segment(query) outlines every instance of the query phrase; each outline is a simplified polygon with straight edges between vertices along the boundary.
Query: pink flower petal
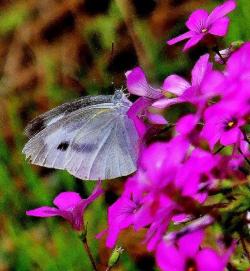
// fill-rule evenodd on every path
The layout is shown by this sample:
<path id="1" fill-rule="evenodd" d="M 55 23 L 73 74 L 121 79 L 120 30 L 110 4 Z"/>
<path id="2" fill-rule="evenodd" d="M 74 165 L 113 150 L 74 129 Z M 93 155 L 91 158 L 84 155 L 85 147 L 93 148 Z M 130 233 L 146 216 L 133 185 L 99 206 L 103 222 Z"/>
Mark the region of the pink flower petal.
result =
<path id="1" fill-rule="evenodd" d="M 178 96 L 182 94 L 190 85 L 186 80 L 179 76 L 174 74 L 169 76 L 164 80 L 163 87 L 162 87 L 165 91 L 178 95 Z"/>
<path id="2" fill-rule="evenodd" d="M 106 246 L 109 248 L 113 248 L 115 246 L 120 230 L 119 228 L 114 228 L 114 230 L 113 228 L 111 232 L 110 230 L 110 234 L 108 230 L 108 235 L 106 241 Z"/>
<path id="3" fill-rule="evenodd" d="M 168 123 L 166 120 L 162 115 L 158 114 L 154 114 L 149 112 L 147 116 L 150 122 L 154 124 L 164 125 Z"/>
<path id="4" fill-rule="evenodd" d="M 211 71 L 206 73 L 205 81 L 204 79 L 201 84 L 202 94 L 204 98 L 211 98 L 211 97 L 216 95 L 223 94 L 221 90 L 221 87 L 224 82 L 224 76 L 221 72 L 217 71 Z"/>
<path id="5" fill-rule="evenodd" d="M 232 11 L 236 8 L 236 1 L 234 0 L 230 0 L 228 1 L 227 1 L 223 4 L 218 6 L 212 11 L 208 17 L 207 22 L 210 26 L 212 24 L 219 19 L 223 17 Z"/>
<path id="6" fill-rule="evenodd" d="M 193 218 L 192 217 L 191 215 L 183 214 L 177 214 L 179 215 L 174 215 L 172 218 L 172 220 L 174 223 L 176 225 L 189 221 Z"/>
<path id="7" fill-rule="evenodd" d="M 207 11 L 200 9 L 192 13 L 187 22 L 186 21 L 186 26 L 192 31 L 196 32 L 197 33 L 201 33 L 202 29 L 203 29 L 207 28 L 207 24 L 206 24 L 208 16 L 209 15 Z"/>
<path id="8" fill-rule="evenodd" d="M 74 208 L 76 205 L 80 203 L 82 199 L 78 193 L 74 192 L 62 192 L 55 198 L 53 202 L 55 206 L 62 210 L 66 210 L 70 208 Z"/>
<path id="9" fill-rule="evenodd" d="M 176 131 L 177 131 L 181 134 L 185 135 L 189 133 L 193 130 L 196 125 L 198 121 L 198 117 L 195 115 L 190 114 L 183 117 L 177 122 L 176 127 Z"/>
<path id="10" fill-rule="evenodd" d="M 167 244 L 163 241 L 158 245 L 156 253 L 156 259 L 158 266 L 162 269 L 160 270 L 169 271 L 184 271 L 185 269 L 185 260 L 183 256 L 175 246 L 172 246 Z"/>
<path id="11" fill-rule="evenodd" d="M 215 127 L 214 121 L 206 121 L 206 123 L 202 130 L 200 134 L 201 138 L 202 138 L 206 139 L 208 143 L 211 150 L 213 150 L 214 146 L 220 138 L 220 132 L 217 127 Z"/>
<path id="12" fill-rule="evenodd" d="M 217 271 L 224 271 L 225 265 L 223 260 L 214 250 L 210 249 L 203 249 L 198 253 L 196 257 L 196 261 L 198 266 L 198 270 L 205 271 L 212 271 L 210 270 Z"/>
<path id="13" fill-rule="evenodd" d="M 37 208 L 32 210 L 26 211 L 26 215 L 30 216 L 43 217 L 51 217 L 60 215 L 60 211 L 56 208 L 47 206 L 42 206 L 44 207 Z"/>
<path id="14" fill-rule="evenodd" d="M 237 127 L 234 128 L 229 130 L 229 131 L 222 133 L 220 140 L 220 143 L 225 146 L 227 146 L 233 144 L 237 142 L 240 134 L 240 129 Z"/>
<path id="15" fill-rule="evenodd" d="M 126 72 L 125 75 L 127 79 L 127 87 L 129 92 L 135 95 L 140 96 L 146 97 L 150 98 L 155 99 L 162 97 L 162 95 L 160 91 L 159 90 L 152 87 L 148 84 L 145 74 L 141 68 L 139 67 L 137 67 L 132 70 Z"/>
<path id="16" fill-rule="evenodd" d="M 204 54 L 206 55 L 201 56 L 197 62 L 196 63 L 192 71 L 192 86 L 199 86 L 203 80 L 208 69 L 211 70 L 212 70 L 212 66 L 209 62 L 209 54 Z"/>
<path id="17" fill-rule="evenodd" d="M 194 36 L 194 35 L 195 34 L 190 31 L 187 32 L 172 39 L 168 41 L 167 42 L 168 45 L 172 45 L 184 40 L 190 38 Z"/>
<path id="18" fill-rule="evenodd" d="M 200 230 L 187 234 L 180 238 L 178 244 L 179 242 L 179 247 L 182 254 L 186 256 L 188 259 L 188 257 L 192 258 L 197 252 L 202 241 L 204 237 L 204 232 Z"/>
<path id="19" fill-rule="evenodd" d="M 204 34 L 198 34 L 194 36 L 185 44 L 185 45 L 183 49 L 184 52 L 188 50 L 188 49 L 192 47 L 198 43 L 199 43 L 200 39 L 201 41 L 204 36 Z"/>
<path id="20" fill-rule="evenodd" d="M 170 99 L 166 98 L 162 98 L 164 99 L 161 99 L 153 103 L 152 106 L 157 108 L 162 109 L 166 108 L 174 104 L 181 102 L 182 101 L 178 98 L 174 98 Z"/>
<path id="21" fill-rule="evenodd" d="M 87 205 L 91 203 L 92 202 L 103 193 L 103 190 L 101 186 L 102 181 L 100 180 L 99 180 L 91 194 L 87 199 L 85 199 Z"/>
<path id="22" fill-rule="evenodd" d="M 245 69 L 249 70 L 249 66 L 250 62 L 249 60 L 250 42 L 247 42 L 238 50 L 232 54 L 232 56 L 228 59 L 227 64 L 226 70 L 226 74 L 230 75 L 233 79 L 237 79 L 241 77 L 242 73 L 244 73 L 244 69 Z"/>
<path id="23" fill-rule="evenodd" d="M 97 234 L 96 234 L 95 238 L 97 239 L 101 239 L 103 236 L 107 234 L 108 230 L 109 229 L 106 229 L 102 231 Z"/>
<path id="24" fill-rule="evenodd" d="M 134 218 L 134 209 L 135 211 L 137 207 L 136 205 L 129 197 L 125 196 L 121 196 L 118 200 L 109 207 L 108 212 L 108 236 L 106 241 L 106 245 L 109 247 L 113 247 L 115 244 L 119 234 L 121 230 L 126 228 L 130 226 L 133 222 Z"/>
<path id="25" fill-rule="evenodd" d="M 211 34 L 218 36 L 225 36 L 227 34 L 228 28 L 230 21 L 228 17 L 224 17 L 219 19 L 210 27 L 208 32 Z"/>
<path id="26" fill-rule="evenodd" d="M 144 114 L 144 110 L 146 110 L 148 106 L 150 106 L 152 101 L 146 98 L 142 97 L 138 99 L 137 99 L 129 109 L 127 113 L 128 117 L 133 120 L 134 123 L 138 133 L 140 137 L 143 137 L 147 130 L 147 126 L 141 118 L 141 115 Z"/>

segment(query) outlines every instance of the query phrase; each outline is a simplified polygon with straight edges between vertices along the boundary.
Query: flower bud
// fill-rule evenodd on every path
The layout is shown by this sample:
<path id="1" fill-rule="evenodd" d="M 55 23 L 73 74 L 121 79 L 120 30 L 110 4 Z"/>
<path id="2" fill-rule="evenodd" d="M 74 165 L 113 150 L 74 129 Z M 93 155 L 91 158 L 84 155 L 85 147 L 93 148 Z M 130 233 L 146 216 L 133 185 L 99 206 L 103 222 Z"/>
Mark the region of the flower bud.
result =
<path id="1" fill-rule="evenodd" d="M 108 263 L 108 267 L 112 268 L 112 267 L 116 265 L 119 260 L 121 254 L 123 253 L 124 249 L 123 249 L 120 247 L 115 247 L 115 248 L 112 253 L 109 259 Z"/>

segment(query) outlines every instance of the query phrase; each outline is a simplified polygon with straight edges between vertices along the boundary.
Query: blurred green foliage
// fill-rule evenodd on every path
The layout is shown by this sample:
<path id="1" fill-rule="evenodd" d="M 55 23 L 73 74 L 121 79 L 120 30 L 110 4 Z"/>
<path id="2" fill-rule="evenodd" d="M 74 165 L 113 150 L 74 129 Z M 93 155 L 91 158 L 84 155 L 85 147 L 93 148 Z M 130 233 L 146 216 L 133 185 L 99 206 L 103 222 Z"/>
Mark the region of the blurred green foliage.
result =
<path id="1" fill-rule="evenodd" d="M 45 36 L 46 20 L 53 25 L 53 17 L 63 9 L 71 8 L 69 4 L 76 1 L 47 1 L 4 1 L 0 13 L 0 206 L 0 271 L 11 270 L 25 271 L 30 270 L 92 270 L 77 234 L 66 223 L 58 218 L 42 219 L 27 217 L 24 211 L 43 205 L 51 205 L 54 197 L 61 191 L 76 191 L 86 197 L 92 190 L 95 183 L 77 180 L 65 172 L 38 168 L 30 165 L 25 161 L 21 151 L 26 140 L 23 135 L 23 130 L 28 120 L 47 109 L 80 95 L 112 92 L 111 81 L 113 77 L 116 85 L 125 85 L 124 72 L 138 64 L 133 43 L 130 38 L 121 12 L 113 0 L 101 12 L 90 6 L 90 11 L 85 5 L 78 14 L 74 10 L 70 12 L 75 16 L 73 29 L 65 31 L 61 36 L 57 36 L 58 29 L 52 33 L 56 37 L 56 41 L 45 41 L 35 32 L 41 29 L 41 36 Z M 192 0 L 169 5 L 171 1 L 156 1 L 155 10 L 145 16 L 138 13 L 134 20 L 134 29 L 145 51 L 145 57 L 150 64 L 145 70 L 153 82 L 159 85 L 166 75 L 174 72 L 189 76 L 189 69 L 197 58 L 193 51 L 186 55 L 181 53 L 181 45 L 177 45 L 172 48 L 166 46 L 165 40 L 183 31 L 185 19 L 193 9 L 202 6 L 210 8 L 222 1 L 204 1 Z M 110 254 L 104 247 L 104 241 L 97 241 L 95 235 L 106 228 L 106 214 L 107 206 L 112 200 L 101 198 L 88 208 L 85 219 L 88 223 L 88 239 L 94 255 L 104 268 Z M 238 8 L 231 16 L 232 22 L 225 44 L 239 39 L 246 40 L 250 39 L 250 0 L 238 0 Z M 153 270 L 140 264 L 136 259 L 137 255 L 127 244 L 127 249 L 121 257 L 117 270 Z M 19 46 L 29 45 L 33 52 L 31 56 L 25 53 L 25 60 L 19 59 Z M 82 53 L 75 56 L 69 52 L 78 42 Z M 164 18 L 162 11 L 161 5 L 167 7 L 166 11 L 168 15 Z M 107 192 L 113 185 L 105 182 Z M 133 234 L 128 243 L 135 245 Z M 111 45 L 114 41 L 114 52 L 111 56 Z M 35 85 L 31 79 L 35 72 Z M 118 191 L 123 184 L 119 180 Z M 204 52 L 204 48 L 200 47 L 198 52 Z M 139 249 L 144 244 L 138 243 Z M 21 60 L 27 64 L 20 64 Z M 62 51 L 66 50 L 65 56 Z"/>

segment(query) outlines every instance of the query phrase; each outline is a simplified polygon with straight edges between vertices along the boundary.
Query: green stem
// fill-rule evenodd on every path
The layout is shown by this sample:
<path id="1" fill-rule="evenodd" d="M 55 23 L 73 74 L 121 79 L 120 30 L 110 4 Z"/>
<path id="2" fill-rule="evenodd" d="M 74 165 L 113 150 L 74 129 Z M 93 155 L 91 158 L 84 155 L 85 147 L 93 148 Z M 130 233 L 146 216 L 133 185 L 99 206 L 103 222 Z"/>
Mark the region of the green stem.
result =
<path id="1" fill-rule="evenodd" d="M 94 271 L 98 271 L 95 261 L 91 252 L 88 244 L 86 235 L 82 235 L 81 238 L 81 240 L 83 244 L 85 250 L 92 265 Z"/>

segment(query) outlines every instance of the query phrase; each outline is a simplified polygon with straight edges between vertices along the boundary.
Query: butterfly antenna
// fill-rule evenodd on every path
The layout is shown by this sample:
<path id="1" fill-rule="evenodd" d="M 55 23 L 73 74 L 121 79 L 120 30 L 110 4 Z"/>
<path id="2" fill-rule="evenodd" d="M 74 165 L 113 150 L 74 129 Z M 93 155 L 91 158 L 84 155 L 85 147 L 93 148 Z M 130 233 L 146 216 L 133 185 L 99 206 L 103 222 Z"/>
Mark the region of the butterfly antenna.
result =
<path id="1" fill-rule="evenodd" d="M 110 62 L 112 63 L 114 56 L 114 42 L 113 41 L 111 47 L 111 51 Z M 113 89 L 114 91 L 115 87 L 114 80 L 114 75 L 112 72 L 111 81 L 111 86 Z"/>

